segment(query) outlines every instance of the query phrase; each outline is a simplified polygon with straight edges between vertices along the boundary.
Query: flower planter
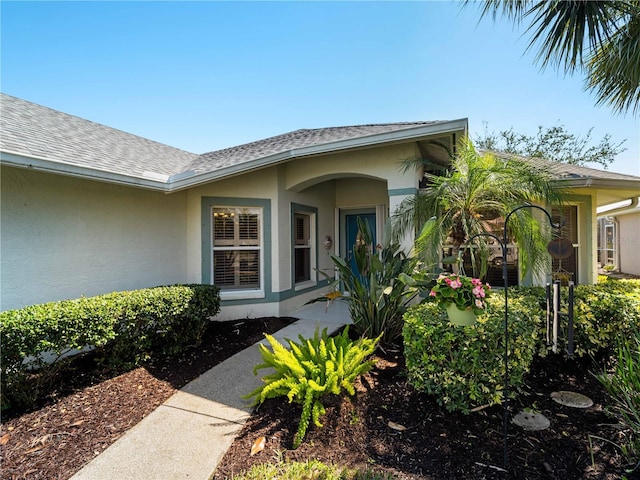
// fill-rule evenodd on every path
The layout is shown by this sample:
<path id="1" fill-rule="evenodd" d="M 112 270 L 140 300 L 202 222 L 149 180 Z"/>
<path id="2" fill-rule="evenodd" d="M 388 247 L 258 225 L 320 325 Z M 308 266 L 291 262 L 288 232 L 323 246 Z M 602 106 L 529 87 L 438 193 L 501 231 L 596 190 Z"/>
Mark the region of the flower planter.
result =
<path id="1" fill-rule="evenodd" d="M 476 315 L 469 306 L 465 310 L 461 310 L 454 304 L 449 304 L 446 309 L 450 322 L 455 325 L 462 326 L 468 326 L 476 324 Z"/>

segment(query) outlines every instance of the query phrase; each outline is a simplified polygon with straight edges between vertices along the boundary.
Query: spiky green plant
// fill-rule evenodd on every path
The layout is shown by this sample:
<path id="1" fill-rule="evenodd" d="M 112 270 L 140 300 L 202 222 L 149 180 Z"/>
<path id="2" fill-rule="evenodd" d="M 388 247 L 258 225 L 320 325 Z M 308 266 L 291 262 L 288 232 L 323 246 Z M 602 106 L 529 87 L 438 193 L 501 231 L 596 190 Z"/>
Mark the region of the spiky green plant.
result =
<path id="1" fill-rule="evenodd" d="M 271 350 L 263 344 L 259 346 L 263 362 L 254 368 L 254 374 L 265 368 L 274 368 L 274 372 L 262 378 L 263 384 L 244 398 L 255 397 L 253 405 L 258 405 L 270 398 L 285 396 L 290 402 L 302 404 L 302 412 L 298 429 L 294 437 L 293 448 L 297 448 L 302 442 L 311 421 L 318 427 L 323 427 L 320 418 L 325 412 L 325 408 L 321 401 L 322 397 L 329 394 L 340 395 L 343 389 L 350 395 L 355 395 L 354 382 L 358 376 L 368 371 L 375 364 L 369 358 L 375 350 L 380 337 L 373 339 L 361 338 L 355 342 L 349 338 L 348 327 L 339 335 L 329 338 L 326 327 L 320 335 L 317 329 L 313 338 L 309 339 L 299 336 L 299 342 L 287 339 L 290 350 L 270 335 L 264 335 L 271 346 Z"/>
<path id="2" fill-rule="evenodd" d="M 605 371 L 596 376 L 610 396 L 612 404 L 607 407 L 608 413 L 618 420 L 623 429 L 624 438 L 619 446 L 626 458 L 633 466 L 633 471 L 639 471 L 640 465 L 640 330 L 634 326 L 631 335 L 618 337 L 613 373 Z"/>
<path id="3" fill-rule="evenodd" d="M 392 242 L 390 232 L 386 231 L 379 247 L 375 247 L 371 230 L 367 222 L 357 218 L 361 242 L 353 246 L 354 264 L 332 254 L 331 258 L 339 275 L 329 286 L 333 291 L 329 294 L 312 300 L 308 303 L 327 300 L 331 301 L 338 298 L 348 303 L 350 315 L 353 321 L 352 330 L 356 335 L 371 338 L 381 337 L 382 343 L 392 344 L 401 336 L 403 325 L 403 314 L 426 282 L 419 282 L 420 275 L 415 272 L 418 264 L 417 259 L 406 255 L 398 242 Z M 343 296 L 339 287 L 349 294 Z"/>

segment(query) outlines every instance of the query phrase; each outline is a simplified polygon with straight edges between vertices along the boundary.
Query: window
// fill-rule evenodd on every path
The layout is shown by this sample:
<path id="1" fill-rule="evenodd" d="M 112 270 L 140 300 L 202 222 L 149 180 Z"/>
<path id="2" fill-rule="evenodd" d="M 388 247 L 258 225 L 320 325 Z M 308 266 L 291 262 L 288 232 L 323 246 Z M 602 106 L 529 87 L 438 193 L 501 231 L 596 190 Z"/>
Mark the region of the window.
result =
<path id="1" fill-rule="evenodd" d="M 311 280 L 311 250 L 310 227 L 310 215 L 301 213 L 294 213 L 294 272 L 296 284 Z"/>
<path id="2" fill-rule="evenodd" d="M 554 232 L 558 238 L 566 238 L 570 240 L 573 245 L 573 252 L 568 258 L 552 260 L 552 271 L 554 280 L 560 280 L 565 286 L 569 280 L 578 283 L 578 262 L 579 254 L 578 227 L 578 206 L 567 206 L 560 208 L 553 208 L 551 212 L 554 224 L 561 224 L 560 228 Z"/>
<path id="3" fill-rule="evenodd" d="M 213 283 L 222 290 L 261 290 L 261 255 L 262 243 L 261 220 L 262 212 L 261 208 L 241 207 L 228 207 L 220 208 L 214 207 L 212 211 Z"/>
<path id="4" fill-rule="evenodd" d="M 292 250 L 291 267 L 292 282 L 295 290 L 301 290 L 312 287 L 316 284 L 316 277 L 314 273 L 316 268 L 317 254 L 316 250 L 317 214 L 317 208 L 291 203 L 291 246 Z"/>

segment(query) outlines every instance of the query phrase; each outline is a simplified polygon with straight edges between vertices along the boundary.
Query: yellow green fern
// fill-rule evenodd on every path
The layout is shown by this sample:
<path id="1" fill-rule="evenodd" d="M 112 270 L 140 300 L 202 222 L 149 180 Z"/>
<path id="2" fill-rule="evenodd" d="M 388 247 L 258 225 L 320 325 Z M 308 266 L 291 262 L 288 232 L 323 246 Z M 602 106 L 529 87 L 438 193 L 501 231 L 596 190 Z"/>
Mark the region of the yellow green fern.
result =
<path id="1" fill-rule="evenodd" d="M 262 377 L 263 384 L 244 398 L 254 397 L 254 405 L 260 404 L 269 398 L 287 397 L 288 401 L 302 404 L 302 412 L 298 429 L 294 438 L 293 447 L 297 448 L 302 442 L 311 421 L 318 427 L 323 427 L 320 418 L 325 412 L 325 408 L 320 399 L 327 394 L 339 395 L 343 389 L 350 395 L 356 394 L 353 384 L 357 377 L 371 369 L 374 362 L 369 358 L 374 352 L 380 337 L 373 339 L 363 338 L 353 341 L 348 337 L 348 327 L 339 335 L 329 338 L 326 327 L 320 335 L 317 329 L 312 339 L 306 339 L 299 335 L 299 343 L 288 339 L 289 349 L 279 342 L 272 335 L 265 335 L 271 349 L 264 345 L 259 346 L 263 362 L 254 368 L 254 374 L 265 368 L 272 368 L 274 372 Z"/>

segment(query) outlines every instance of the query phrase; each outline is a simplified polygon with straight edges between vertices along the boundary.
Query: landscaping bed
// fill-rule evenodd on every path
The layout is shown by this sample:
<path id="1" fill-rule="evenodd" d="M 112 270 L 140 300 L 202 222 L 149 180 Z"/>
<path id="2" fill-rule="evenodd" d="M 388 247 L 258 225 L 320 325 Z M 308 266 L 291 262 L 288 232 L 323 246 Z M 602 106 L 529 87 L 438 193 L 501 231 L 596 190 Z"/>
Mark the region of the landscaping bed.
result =
<path id="1" fill-rule="evenodd" d="M 73 360 L 69 370 L 64 372 L 61 388 L 52 392 L 36 409 L 25 413 L 8 411 L 3 413 L 0 434 L 2 479 L 52 480 L 69 478 L 172 395 L 175 391 L 223 360 L 262 339 L 264 333 L 271 333 L 291 323 L 293 318 L 263 318 L 259 319 L 209 323 L 201 345 L 173 358 L 163 358 L 148 362 L 143 366 L 116 376 L 107 370 L 97 368 L 91 354 Z"/>
<path id="2" fill-rule="evenodd" d="M 532 408 L 551 419 L 551 428 L 541 431 L 525 431 L 510 423 L 508 428 L 509 476 L 500 470 L 503 466 L 503 408 L 498 405 L 468 414 L 446 412 L 433 398 L 415 391 L 406 383 L 403 357 L 398 351 L 377 355 L 377 366 L 357 382 L 355 398 L 330 398 L 326 401 L 327 413 L 322 418 L 324 428 L 310 427 L 303 443 L 297 450 L 290 450 L 300 415 L 301 406 L 288 404 L 286 398 L 267 400 L 250 419 L 222 460 L 214 476 L 216 480 L 228 479 L 257 463 L 317 459 L 326 463 L 393 473 L 398 479 L 469 480 L 509 478 L 518 479 L 607 480 L 620 479 L 623 472 L 622 460 L 616 448 L 596 436 L 614 441 L 618 432 L 613 421 L 602 411 L 608 400 L 597 380 L 591 374 L 592 364 L 588 361 L 566 360 L 560 355 L 536 359 L 522 389 L 513 403 L 513 409 Z M 570 390 L 587 394 L 595 402 L 593 407 L 583 410 L 558 405 L 549 396 L 555 390 Z M 265 450 L 253 456 L 249 455 L 252 443 L 263 435 L 266 439 Z"/>
<path id="3" fill-rule="evenodd" d="M 395 474 L 399 479 L 486 479 L 503 478 L 503 409 L 499 404 L 467 415 L 447 412 L 431 397 L 417 392 L 406 383 L 403 352 L 388 349 L 378 354 L 376 367 L 356 382 L 356 397 L 327 397 L 323 428 L 310 427 L 304 442 L 297 450 L 290 450 L 300 416 L 300 405 L 289 405 L 285 399 L 268 399 L 250 419 L 219 465 L 214 479 L 227 479 L 257 463 L 313 458 L 350 467 L 378 469 Z M 186 383 L 220 361 L 262 338 L 262 333 L 275 331 L 292 320 L 270 318 L 210 324 L 202 346 L 174 359 L 162 359 L 115 377 L 93 369 L 90 356 L 76 362 L 74 373 L 67 375 L 65 390 L 52 395 L 39 409 L 20 415 L 4 414 L 1 434 L 3 479 L 67 479 Z M 538 432 L 527 432 L 509 424 L 509 477 L 520 479 L 607 480 L 620 479 L 624 471 L 623 461 L 616 447 L 596 437 L 616 441 L 618 431 L 602 409 L 608 401 L 600 384 L 590 373 L 593 367 L 590 360 L 568 361 L 559 355 L 536 359 L 513 406 L 514 412 L 526 407 L 542 413 L 551 420 L 551 428 Z M 554 390 L 570 390 L 585 393 L 595 401 L 594 406 L 582 411 L 556 404 L 549 396 Z M 261 436 L 266 437 L 265 450 L 253 456 L 249 455 L 251 444 Z"/>

